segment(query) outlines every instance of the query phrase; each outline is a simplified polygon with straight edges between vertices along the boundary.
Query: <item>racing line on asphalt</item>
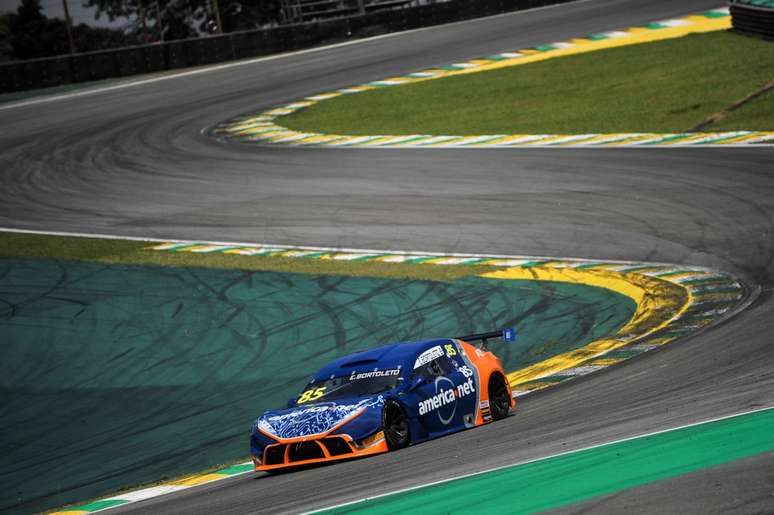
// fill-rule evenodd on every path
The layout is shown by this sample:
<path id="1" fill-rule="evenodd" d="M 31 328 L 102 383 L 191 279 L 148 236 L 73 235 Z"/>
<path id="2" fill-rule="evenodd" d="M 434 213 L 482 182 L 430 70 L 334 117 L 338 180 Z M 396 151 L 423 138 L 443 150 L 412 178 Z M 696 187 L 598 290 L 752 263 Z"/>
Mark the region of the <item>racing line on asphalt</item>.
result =
<path id="1" fill-rule="evenodd" d="M 97 104 L 90 95 L 3 111 L 0 225 L 21 228 L 193 240 L 259 242 L 359 248 L 419 248 L 441 252 L 574 256 L 706 266 L 737 275 L 764 291 L 746 311 L 708 331 L 605 371 L 524 398 L 517 415 L 492 425 L 378 457 L 276 477 L 244 475 L 116 509 L 137 512 L 296 512 L 322 508 L 423 483 L 448 479 L 473 470 L 490 469 L 774 404 L 774 360 L 768 336 L 774 329 L 774 307 L 772 302 L 774 211 L 769 149 L 576 150 L 524 149 L 492 153 L 485 150 L 351 151 L 244 147 L 213 142 L 198 131 L 253 107 L 263 109 L 319 92 L 510 48 L 518 48 L 718 7 L 714 1 L 650 2 L 593 0 L 560 8 L 477 21 L 261 63 L 101 93 Z M 595 500 L 597 513 L 616 513 L 616 499 L 627 501 L 627 511 L 645 512 L 682 495 L 692 496 L 695 511 L 762 510 L 770 490 L 756 479 L 773 463 L 766 455 L 729 475 L 713 476 L 719 486 L 710 492 L 686 476 L 655 482 L 644 497 L 639 488 Z"/>

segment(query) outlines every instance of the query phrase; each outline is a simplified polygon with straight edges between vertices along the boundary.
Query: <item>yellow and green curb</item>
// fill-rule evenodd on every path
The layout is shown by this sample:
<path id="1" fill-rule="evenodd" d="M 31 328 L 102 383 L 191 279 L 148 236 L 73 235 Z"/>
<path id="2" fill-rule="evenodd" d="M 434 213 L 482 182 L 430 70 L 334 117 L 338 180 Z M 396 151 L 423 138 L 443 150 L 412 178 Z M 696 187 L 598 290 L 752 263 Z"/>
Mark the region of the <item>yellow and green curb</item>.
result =
<path id="1" fill-rule="evenodd" d="M 680 338 L 694 334 L 736 313 L 753 299 L 754 293 L 732 275 L 702 267 L 662 264 L 501 255 L 451 254 L 269 245 L 176 241 L 151 244 L 147 249 L 159 252 L 192 253 L 221 253 L 242 256 L 246 259 L 256 256 L 342 261 L 367 261 L 377 263 L 411 263 L 433 266 L 477 265 L 501 269 L 480 273 L 482 277 L 505 280 L 528 280 L 572 283 L 608 289 L 631 298 L 636 306 L 633 316 L 617 333 L 519 370 L 509 372 L 508 377 L 516 396 L 522 396 L 617 364 L 648 351 L 660 348 Z M 65 508 L 55 513 L 71 514 L 91 513 L 251 472 L 252 463 L 243 463 L 215 471 L 194 475 L 159 485 Z"/>
<path id="2" fill-rule="evenodd" d="M 121 494 L 115 496 L 94 501 L 88 503 L 65 508 L 50 514 L 79 515 L 101 511 L 111 508 L 163 495 L 202 484 L 220 480 L 252 471 L 254 466 L 249 462 L 223 468 L 209 473 L 195 475 L 155 486 Z"/>
<path id="3" fill-rule="evenodd" d="M 396 77 L 392 77 L 314 95 L 263 112 L 238 117 L 219 124 L 210 131 L 215 137 L 247 143 L 343 148 L 499 148 L 522 147 L 600 147 L 728 146 L 774 144 L 774 131 L 743 131 L 666 133 L 556 134 L 438 135 L 421 134 L 407 135 L 375 135 L 357 136 L 294 131 L 281 125 L 280 118 L 332 98 L 378 89 L 527 64 L 554 58 L 631 45 L 676 38 L 691 34 L 731 29 L 731 23 L 728 8 L 720 8 L 685 17 L 654 22 L 641 26 L 604 32 L 534 47 L 499 53 L 428 69 Z"/>

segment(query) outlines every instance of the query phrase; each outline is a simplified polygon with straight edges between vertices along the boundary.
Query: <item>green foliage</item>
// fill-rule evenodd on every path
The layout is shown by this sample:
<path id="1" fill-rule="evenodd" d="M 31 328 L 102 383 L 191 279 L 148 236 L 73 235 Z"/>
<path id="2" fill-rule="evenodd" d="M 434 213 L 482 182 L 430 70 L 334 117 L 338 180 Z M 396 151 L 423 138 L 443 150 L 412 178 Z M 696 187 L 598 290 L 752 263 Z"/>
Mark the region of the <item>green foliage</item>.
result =
<path id="1" fill-rule="evenodd" d="M 124 30 L 104 28 L 97 28 L 82 24 L 73 27 L 73 38 L 77 52 L 86 52 L 149 43 L 197 37 L 203 34 L 218 32 L 214 8 L 216 0 L 83 0 L 84 6 L 97 8 L 97 17 L 106 17 L 110 20 L 123 19 L 131 20 Z M 0 15 L 0 62 L 41 58 L 70 53 L 65 20 L 56 18 L 47 18 L 42 12 L 40 0 L 22 0 L 16 12 Z M 265 25 L 276 24 L 280 14 L 280 0 L 219 0 L 218 5 L 223 32 L 257 29 Z"/>
<path id="2" fill-rule="evenodd" d="M 99 16 L 105 15 L 111 20 L 119 18 L 128 18 L 134 20 L 129 31 L 144 42 L 165 41 L 195 37 L 203 33 L 217 33 L 217 26 L 214 0 L 85 0 L 85 5 L 96 8 Z M 276 23 L 279 18 L 280 8 L 280 0 L 217 0 L 223 32 L 257 29 L 264 25 Z"/>
<path id="3" fill-rule="evenodd" d="M 0 63 L 13 60 L 13 50 L 10 39 L 10 29 L 9 24 L 10 14 L 0 15 Z"/>
<path id="4" fill-rule="evenodd" d="M 85 0 L 84 5 L 97 8 L 97 16 L 105 16 L 111 20 L 126 18 L 133 20 L 128 28 L 129 32 L 137 37 L 141 43 L 148 43 L 161 40 L 184 39 L 197 36 L 195 26 L 207 17 L 206 2 L 202 0 Z"/>
<path id="5" fill-rule="evenodd" d="M 25 60 L 65 54 L 70 52 L 65 20 L 44 17 L 39 0 L 23 0 L 16 12 L 4 15 L 0 22 L 0 61 L 5 56 L 9 60 Z M 82 24 L 73 27 L 73 34 L 76 50 L 82 52 L 99 50 L 129 45 L 138 43 L 136 39 L 120 30 L 104 28 L 95 28 Z"/>

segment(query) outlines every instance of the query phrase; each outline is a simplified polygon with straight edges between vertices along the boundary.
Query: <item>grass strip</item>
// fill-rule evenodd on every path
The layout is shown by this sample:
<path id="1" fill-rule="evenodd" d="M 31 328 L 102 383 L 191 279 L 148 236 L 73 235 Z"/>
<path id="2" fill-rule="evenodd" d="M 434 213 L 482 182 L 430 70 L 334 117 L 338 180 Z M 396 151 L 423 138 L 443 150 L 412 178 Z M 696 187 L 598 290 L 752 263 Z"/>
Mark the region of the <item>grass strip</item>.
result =
<path id="1" fill-rule="evenodd" d="M 719 131 L 748 130 L 770 130 L 774 125 L 771 120 L 774 120 L 774 90 L 770 89 L 763 94 L 733 110 L 728 112 L 723 118 L 706 127 L 705 130 Z"/>
<path id="2" fill-rule="evenodd" d="M 282 272 L 342 276 L 448 281 L 498 270 L 498 267 L 479 265 L 435 266 L 418 263 L 389 263 L 362 261 L 336 261 L 307 258 L 294 258 L 263 256 L 247 256 L 215 253 L 205 254 L 149 250 L 154 243 L 126 240 L 0 232 L 0 257 L 29 258 L 95 262 L 113 265 L 153 265 L 175 267 L 190 267 Z"/>
<path id="3" fill-rule="evenodd" d="M 690 130 L 695 131 L 707 130 L 712 125 L 719 123 L 725 119 L 734 111 L 760 98 L 774 90 L 774 80 L 771 80 L 761 88 L 738 100 L 723 110 L 710 116 L 704 121 Z M 767 118 L 771 118 L 771 116 L 774 112 L 769 111 Z M 759 111 L 754 111 L 760 115 Z"/>
<path id="4" fill-rule="evenodd" d="M 327 100 L 282 118 L 280 123 L 296 131 L 354 135 L 381 134 L 449 134 L 462 135 L 532 133 L 568 134 L 630 132 L 683 132 L 772 80 L 771 64 L 774 60 L 774 44 L 728 32 L 712 32 L 656 42 L 616 48 L 513 67 L 369 91 Z M 724 127 L 767 130 L 774 128 L 772 112 L 740 108 Z"/>

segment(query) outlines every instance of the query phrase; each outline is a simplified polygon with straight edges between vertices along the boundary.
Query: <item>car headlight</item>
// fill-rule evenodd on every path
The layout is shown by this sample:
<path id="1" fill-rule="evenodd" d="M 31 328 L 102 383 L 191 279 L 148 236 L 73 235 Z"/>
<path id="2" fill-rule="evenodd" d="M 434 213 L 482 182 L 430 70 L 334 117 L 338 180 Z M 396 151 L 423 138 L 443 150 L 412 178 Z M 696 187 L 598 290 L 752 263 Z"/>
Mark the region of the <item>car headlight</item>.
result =
<path id="1" fill-rule="evenodd" d="M 254 426 L 254 430 L 257 430 L 265 434 L 276 436 L 276 432 L 269 422 L 262 418 L 256 422 Z"/>
<path id="2" fill-rule="evenodd" d="M 383 431 L 379 431 L 374 434 L 360 441 L 355 443 L 360 449 L 367 447 L 381 439 L 385 436 Z"/>

